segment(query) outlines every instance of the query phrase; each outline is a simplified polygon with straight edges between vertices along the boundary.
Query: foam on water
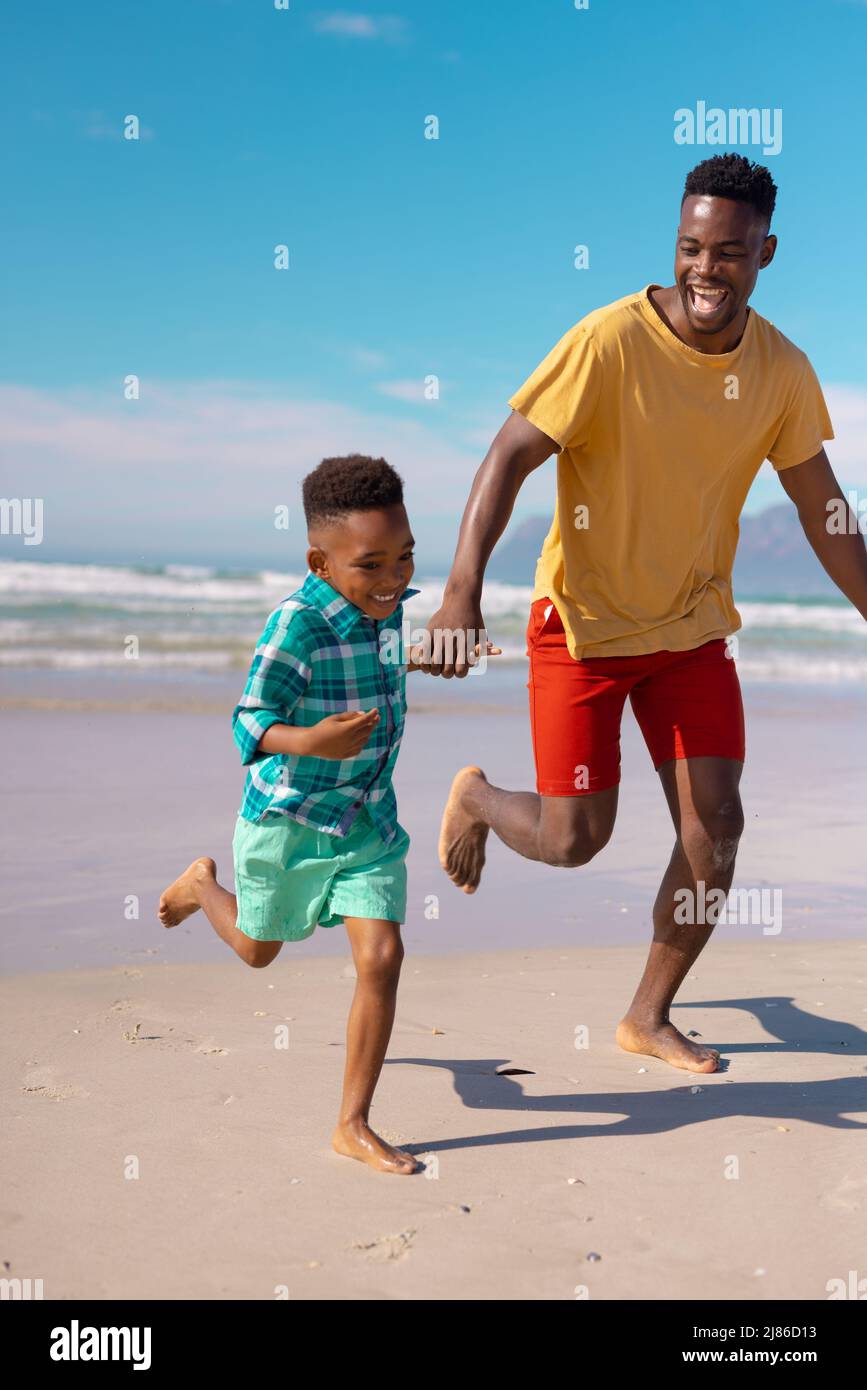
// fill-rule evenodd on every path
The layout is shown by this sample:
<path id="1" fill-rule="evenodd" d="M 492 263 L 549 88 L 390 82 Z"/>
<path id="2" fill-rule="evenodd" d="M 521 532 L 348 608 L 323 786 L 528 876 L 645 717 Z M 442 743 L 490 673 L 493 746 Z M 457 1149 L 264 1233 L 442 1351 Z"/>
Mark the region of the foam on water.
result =
<path id="1" fill-rule="evenodd" d="M 303 582 L 303 573 L 267 569 L 256 571 L 226 570 L 200 565 L 136 566 L 9 560 L 0 561 L 0 668 L 106 669 L 130 666 L 124 649 L 131 635 L 138 639 L 137 667 L 170 672 L 244 670 L 269 612 Z M 744 599 L 737 604 L 745 626 L 738 632 L 738 669 L 743 679 L 811 684 L 863 682 L 867 673 L 867 628 L 857 611 L 845 602 L 787 599 Z M 503 649 L 502 664 L 525 662 L 524 636 L 532 588 L 493 581 L 484 586 L 483 612 L 492 636 Z M 413 584 L 421 593 L 406 604 L 406 617 L 413 626 L 422 626 L 442 602 L 443 577 L 414 577 Z"/>

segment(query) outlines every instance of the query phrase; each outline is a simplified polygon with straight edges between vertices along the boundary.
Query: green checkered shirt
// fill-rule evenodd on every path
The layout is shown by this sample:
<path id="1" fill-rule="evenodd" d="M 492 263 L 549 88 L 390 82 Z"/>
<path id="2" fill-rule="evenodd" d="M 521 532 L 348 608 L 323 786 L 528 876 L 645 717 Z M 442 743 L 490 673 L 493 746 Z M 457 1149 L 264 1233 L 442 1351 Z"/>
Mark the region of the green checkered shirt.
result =
<path id="1" fill-rule="evenodd" d="M 406 709 L 402 604 L 385 620 L 373 620 L 325 581 L 309 573 L 303 585 L 270 614 L 254 654 L 244 692 L 232 716 L 233 733 L 247 774 L 240 814 L 249 821 L 260 822 L 266 815 L 283 814 L 307 826 L 344 838 L 362 807 L 366 806 L 386 844 L 396 835 L 397 807 L 391 779 L 403 732 Z M 381 716 L 365 746 L 356 757 L 340 760 L 256 751 L 258 742 L 269 726 L 278 723 L 308 728 L 332 713 L 377 708 Z M 420 592 L 407 587 L 404 599 Z"/>

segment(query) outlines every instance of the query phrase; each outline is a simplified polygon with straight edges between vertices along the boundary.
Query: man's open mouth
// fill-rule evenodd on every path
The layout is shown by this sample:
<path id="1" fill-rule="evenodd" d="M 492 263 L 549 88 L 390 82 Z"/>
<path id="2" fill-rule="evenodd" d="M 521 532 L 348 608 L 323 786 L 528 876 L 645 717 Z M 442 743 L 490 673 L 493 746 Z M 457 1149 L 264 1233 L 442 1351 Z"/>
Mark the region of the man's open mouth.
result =
<path id="1" fill-rule="evenodd" d="M 690 302 L 694 313 L 700 317 L 711 317 L 718 313 L 726 302 L 728 295 L 728 290 L 724 288 L 715 286 L 704 286 L 693 283 L 687 283 L 687 290 Z"/>

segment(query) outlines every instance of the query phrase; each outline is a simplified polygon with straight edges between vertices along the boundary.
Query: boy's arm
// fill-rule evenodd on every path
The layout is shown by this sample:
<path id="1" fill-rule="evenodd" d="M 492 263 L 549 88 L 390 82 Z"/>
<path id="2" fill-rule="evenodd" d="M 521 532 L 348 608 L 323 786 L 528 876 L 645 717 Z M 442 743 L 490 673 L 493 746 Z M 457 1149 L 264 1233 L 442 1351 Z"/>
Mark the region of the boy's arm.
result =
<path id="1" fill-rule="evenodd" d="M 263 752 L 299 752 L 309 730 L 286 725 L 286 716 L 295 707 L 310 684 L 313 672 L 309 660 L 309 642 L 305 638 L 302 626 L 293 614 L 289 619 L 267 624 L 255 652 L 243 694 L 232 715 L 233 734 L 244 765 L 249 765 Z M 275 726 L 284 730 L 285 746 L 280 749 L 262 747 L 263 737 Z"/>
<path id="2" fill-rule="evenodd" d="M 301 727 L 286 723 L 286 719 L 306 691 L 312 678 L 311 653 L 313 640 L 294 614 L 289 620 L 267 626 L 254 655 L 244 693 L 233 714 L 233 733 L 245 766 L 264 754 L 284 754 L 340 760 L 357 755 L 365 745 L 379 717 L 378 711 L 347 711 L 327 716 L 313 726 Z"/>
<path id="3" fill-rule="evenodd" d="M 313 726 L 304 728 L 283 724 L 273 724 L 266 730 L 259 743 L 260 750 L 267 753 L 288 754 L 339 760 L 356 756 L 367 742 L 379 718 L 378 710 L 367 711 L 346 711 L 327 716 Z"/>
<path id="4" fill-rule="evenodd" d="M 778 471 L 780 481 L 791 500 L 795 503 L 804 533 L 825 570 L 838 588 L 867 620 L 867 549 L 855 515 L 848 506 L 823 448 L 818 454 L 804 462 Z M 832 521 L 833 512 L 838 513 L 844 525 Z"/>

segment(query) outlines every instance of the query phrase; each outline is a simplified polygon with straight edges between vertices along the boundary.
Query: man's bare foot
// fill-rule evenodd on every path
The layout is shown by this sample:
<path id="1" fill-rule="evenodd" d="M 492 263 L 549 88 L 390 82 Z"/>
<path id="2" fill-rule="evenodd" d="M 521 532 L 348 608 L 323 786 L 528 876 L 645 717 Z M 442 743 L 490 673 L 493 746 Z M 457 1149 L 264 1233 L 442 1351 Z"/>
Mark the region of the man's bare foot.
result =
<path id="1" fill-rule="evenodd" d="M 416 1172 L 422 1165 L 410 1154 L 388 1144 L 360 1119 L 338 1124 L 332 1139 L 332 1148 L 339 1154 L 359 1160 L 380 1171 L 407 1175 Z"/>
<path id="2" fill-rule="evenodd" d="M 716 1049 L 698 1045 L 690 1041 L 668 1021 L 659 1023 L 642 1022 L 627 1015 L 620 1023 L 616 1031 L 616 1041 L 623 1050 L 657 1057 L 677 1068 L 697 1072 L 709 1073 L 718 1070 L 720 1054 Z"/>
<path id="3" fill-rule="evenodd" d="M 454 778 L 442 818 L 439 841 L 439 861 L 451 880 L 466 893 L 472 894 L 478 886 L 485 860 L 485 848 L 489 828 L 472 814 L 467 804 L 470 797 L 486 779 L 481 769 L 475 766 L 467 766 L 460 770 Z"/>
<path id="4" fill-rule="evenodd" d="M 158 911 L 159 919 L 165 927 L 174 927 L 200 908 L 200 904 L 197 894 L 197 884 L 204 877 L 216 878 L 216 862 L 207 856 L 196 860 L 165 890 L 160 899 Z"/>

